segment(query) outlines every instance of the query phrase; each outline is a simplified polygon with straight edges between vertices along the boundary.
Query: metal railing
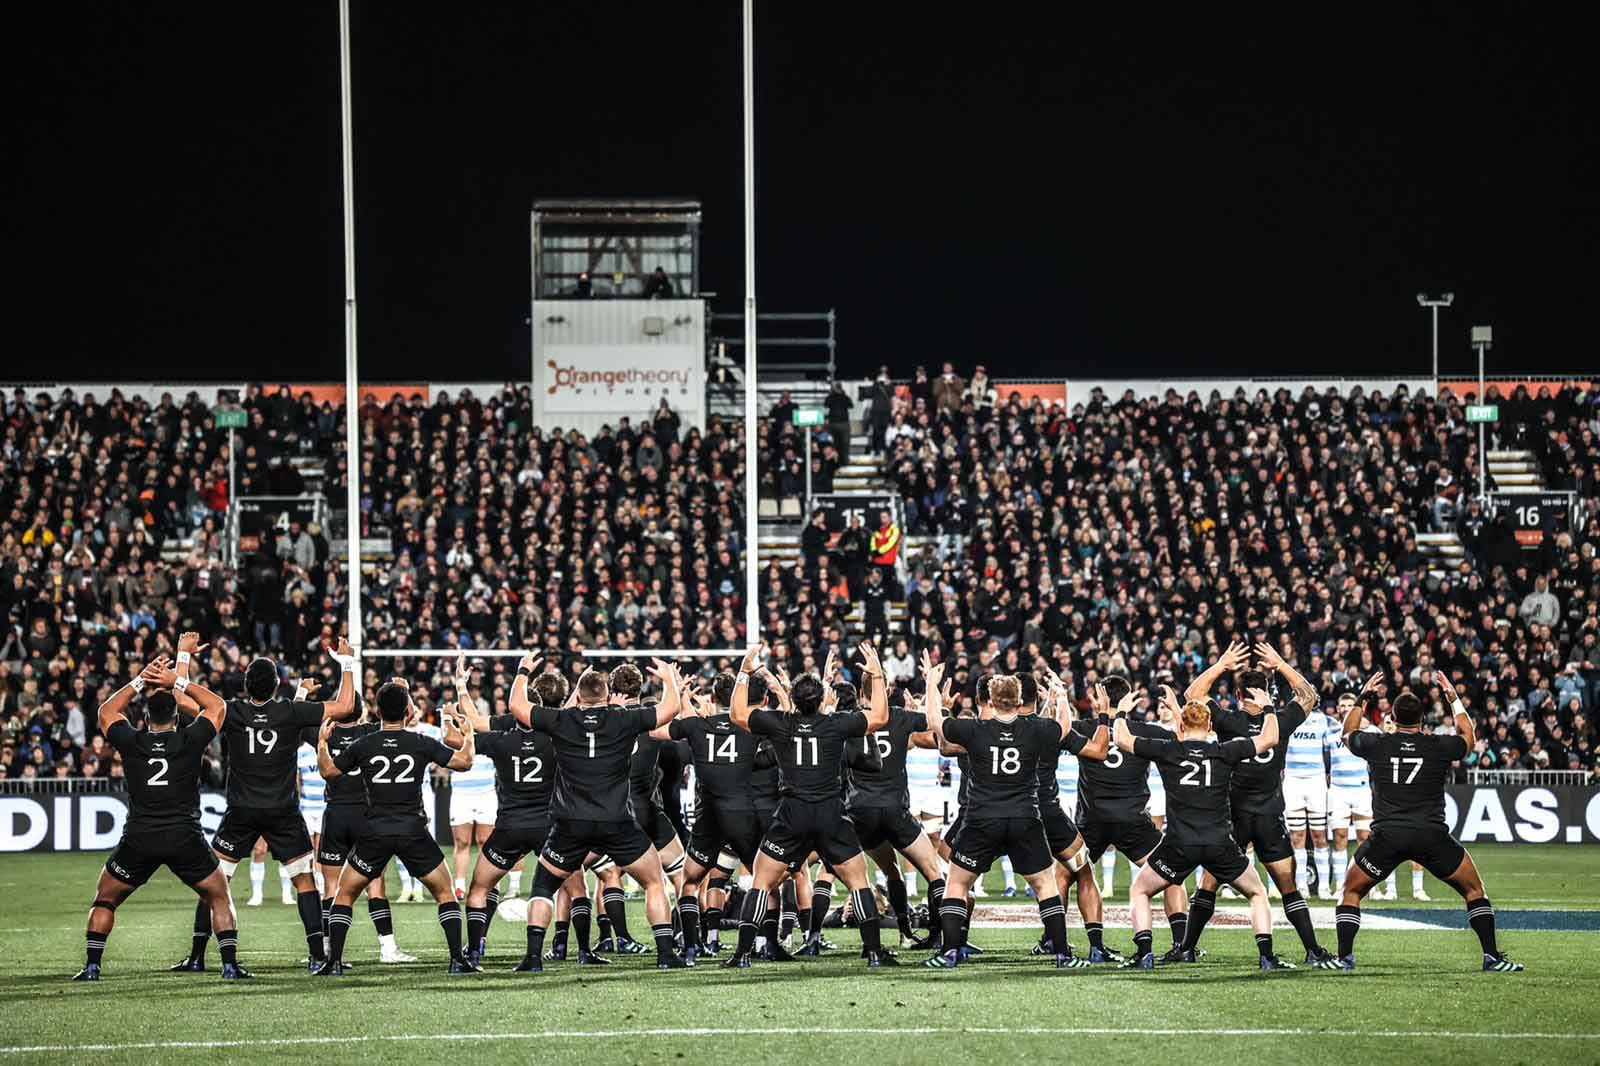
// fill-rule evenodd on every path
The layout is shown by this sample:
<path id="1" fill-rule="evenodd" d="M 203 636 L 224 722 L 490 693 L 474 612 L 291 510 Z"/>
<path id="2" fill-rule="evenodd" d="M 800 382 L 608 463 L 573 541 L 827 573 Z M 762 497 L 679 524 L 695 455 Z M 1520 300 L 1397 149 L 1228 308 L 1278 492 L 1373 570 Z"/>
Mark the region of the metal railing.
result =
<path id="1" fill-rule="evenodd" d="M 1467 771 L 1468 783 L 1475 785 L 1548 786 L 1585 786 L 1595 780 L 1589 770 L 1494 770 L 1472 769 Z"/>
<path id="2" fill-rule="evenodd" d="M 21 795 L 29 796 L 121 793 L 126 791 L 126 778 L 118 777 L 75 777 L 59 778 L 51 776 L 31 779 L 23 778 L 0 779 L 0 796 Z"/>

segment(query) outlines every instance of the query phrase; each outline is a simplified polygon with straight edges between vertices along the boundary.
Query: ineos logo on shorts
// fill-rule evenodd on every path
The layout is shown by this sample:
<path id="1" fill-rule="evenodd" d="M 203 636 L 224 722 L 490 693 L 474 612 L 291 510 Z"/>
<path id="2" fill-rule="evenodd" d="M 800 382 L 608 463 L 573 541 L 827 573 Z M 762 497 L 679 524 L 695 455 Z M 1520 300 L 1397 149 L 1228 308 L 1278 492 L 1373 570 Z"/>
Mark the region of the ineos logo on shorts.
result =
<path id="1" fill-rule="evenodd" d="M 554 862 L 563 865 L 566 861 L 564 856 L 549 849 L 545 849 L 545 855 Z"/>
<path id="2" fill-rule="evenodd" d="M 782 847 L 768 840 L 763 840 L 761 848 L 776 857 L 783 858 L 786 853 Z"/>

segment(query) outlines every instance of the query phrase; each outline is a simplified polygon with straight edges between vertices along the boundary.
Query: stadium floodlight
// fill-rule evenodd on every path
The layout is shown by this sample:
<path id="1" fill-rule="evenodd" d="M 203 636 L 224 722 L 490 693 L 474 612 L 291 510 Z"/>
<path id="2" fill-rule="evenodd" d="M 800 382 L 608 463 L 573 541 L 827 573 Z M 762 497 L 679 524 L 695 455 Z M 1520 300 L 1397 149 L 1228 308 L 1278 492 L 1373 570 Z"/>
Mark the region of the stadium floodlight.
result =
<path id="1" fill-rule="evenodd" d="M 1440 307 L 1449 307 L 1453 302 L 1454 296 L 1453 292 L 1447 292 L 1438 297 L 1419 292 L 1416 297 L 1419 305 L 1430 310 L 1432 319 L 1432 375 L 1434 382 L 1434 392 L 1438 392 L 1439 363 L 1438 358 L 1438 315 Z"/>

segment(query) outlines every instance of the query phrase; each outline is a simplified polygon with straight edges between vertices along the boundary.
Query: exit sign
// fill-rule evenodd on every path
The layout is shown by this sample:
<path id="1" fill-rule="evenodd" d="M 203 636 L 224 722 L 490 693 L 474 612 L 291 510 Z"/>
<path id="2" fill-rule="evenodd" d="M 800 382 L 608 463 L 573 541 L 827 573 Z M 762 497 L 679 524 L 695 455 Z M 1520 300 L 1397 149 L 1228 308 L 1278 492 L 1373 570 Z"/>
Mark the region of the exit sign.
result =
<path id="1" fill-rule="evenodd" d="M 1480 404 L 1478 405 L 1466 405 L 1466 422 L 1471 423 L 1498 422 L 1498 405 L 1490 404 Z"/>
<path id="2" fill-rule="evenodd" d="M 247 412 L 242 410 L 226 411 L 219 410 L 214 413 L 214 425 L 219 429 L 238 429 L 247 427 Z"/>
<path id="3" fill-rule="evenodd" d="M 796 408 L 792 416 L 792 423 L 797 427 L 819 426 L 824 424 L 826 420 L 826 414 L 823 408 Z"/>

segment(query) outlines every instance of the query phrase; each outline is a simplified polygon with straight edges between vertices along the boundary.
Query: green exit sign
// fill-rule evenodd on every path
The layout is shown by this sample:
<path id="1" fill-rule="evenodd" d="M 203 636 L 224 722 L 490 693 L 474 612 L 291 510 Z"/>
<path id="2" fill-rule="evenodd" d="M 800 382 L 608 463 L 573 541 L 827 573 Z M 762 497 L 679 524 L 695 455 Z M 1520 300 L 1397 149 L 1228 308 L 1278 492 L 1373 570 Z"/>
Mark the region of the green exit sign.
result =
<path id="1" fill-rule="evenodd" d="M 226 411 L 218 411 L 214 412 L 214 425 L 220 429 L 238 429 L 247 427 L 247 412 L 242 410 Z"/>
<path id="2" fill-rule="evenodd" d="M 826 420 L 825 410 L 820 408 L 796 408 L 792 416 L 792 423 L 797 427 L 819 426 L 824 424 Z"/>
<path id="3" fill-rule="evenodd" d="M 1470 423 L 1485 423 L 1498 421 L 1498 405 L 1490 404 L 1481 404 L 1477 405 L 1466 405 L 1466 421 Z"/>

